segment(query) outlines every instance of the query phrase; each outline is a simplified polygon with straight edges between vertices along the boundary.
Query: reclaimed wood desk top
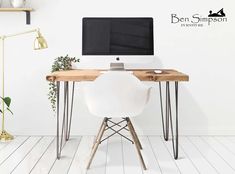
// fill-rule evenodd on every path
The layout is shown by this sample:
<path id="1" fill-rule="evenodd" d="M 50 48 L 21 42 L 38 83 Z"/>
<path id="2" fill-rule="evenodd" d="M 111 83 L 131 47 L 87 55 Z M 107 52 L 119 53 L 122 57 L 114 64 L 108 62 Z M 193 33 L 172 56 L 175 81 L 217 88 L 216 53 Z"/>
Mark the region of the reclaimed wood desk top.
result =
<path id="1" fill-rule="evenodd" d="M 170 69 L 159 69 L 163 72 L 159 73 L 155 73 L 153 69 L 144 70 L 136 69 L 132 69 L 128 71 L 132 71 L 134 75 L 142 81 L 189 81 L 189 76 L 176 70 Z M 76 69 L 72 70 L 62 71 L 58 71 L 51 73 L 52 74 L 46 76 L 47 80 L 52 82 L 59 81 L 91 81 L 95 80 L 98 76 L 102 74 L 104 70 L 94 70 L 86 69 L 88 70 L 82 69 Z"/>

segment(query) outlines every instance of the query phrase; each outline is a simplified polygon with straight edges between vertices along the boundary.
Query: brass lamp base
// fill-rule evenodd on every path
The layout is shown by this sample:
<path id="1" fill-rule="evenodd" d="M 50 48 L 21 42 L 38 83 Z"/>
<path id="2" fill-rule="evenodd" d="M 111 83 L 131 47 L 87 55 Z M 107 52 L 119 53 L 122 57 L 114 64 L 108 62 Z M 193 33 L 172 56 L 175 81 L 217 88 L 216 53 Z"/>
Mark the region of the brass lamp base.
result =
<path id="1" fill-rule="evenodd" d="M 9 141 L 14 139 L 14 137 L 8 133 L 4 130 L 0 132 L 1 133 L 0 136 L 0 141 Z"/>

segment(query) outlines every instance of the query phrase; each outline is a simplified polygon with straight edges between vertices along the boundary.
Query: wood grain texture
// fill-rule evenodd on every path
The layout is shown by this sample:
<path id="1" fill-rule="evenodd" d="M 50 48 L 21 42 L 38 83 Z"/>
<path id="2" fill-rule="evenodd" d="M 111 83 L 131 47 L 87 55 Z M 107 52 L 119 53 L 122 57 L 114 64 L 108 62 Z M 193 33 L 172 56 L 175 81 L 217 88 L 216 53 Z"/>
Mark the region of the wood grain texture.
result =
<path id="1" fill-rule="evenodd" d="M 134 75 L 142 81 L 189 81 L 189 76 L 176 70 L 170 69 L 161 69 L 162 72 L 160 73 L 155 73 L 154 70 L 129 70 L 132 71 Z M 103 70 L 83 70 L 75 69 L 77 70 L 59 71 L 55 72 L 45 77 L 49 81 L 55 82 L 53 81 L 91 81 L 95 80 L 98 76 L 102 74 Z"/>

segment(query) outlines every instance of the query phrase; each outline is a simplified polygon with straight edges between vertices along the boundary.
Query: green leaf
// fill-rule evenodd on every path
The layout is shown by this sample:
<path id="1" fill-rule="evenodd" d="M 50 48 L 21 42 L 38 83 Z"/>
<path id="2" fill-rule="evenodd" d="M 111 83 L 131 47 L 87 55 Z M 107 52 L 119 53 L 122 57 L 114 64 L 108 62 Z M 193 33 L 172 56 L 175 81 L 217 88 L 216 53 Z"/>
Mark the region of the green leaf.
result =
<path id="1" fill-rule="evenodd" d="M 11 102 L 11 98 L 10 97 L 6 97 L 4 98 L 3 99 L 4 103 L 8 106 L 6 107 L 10 107 Z"/>
<path id="2" fill-rule="evenodd" d="M 10 110 L 11 109 L 7 107 L 7 109 L 13 116 L 13 112 Z"/>
<path id="3" fill-rule="evenodd" d="M 72 64 L 80 61 L 79 60 L 79 59 L 75 57 L 71 57 L 67 54 L 64 56 L 60 56 L 54 59 L 54 61 L 51 68 L 51 72 L 66 70 L 68 70 L 72 68 Z M 48 99 L 50 100 L 51 106 L 53 110 L 54 112 L 56 108 L 56 96 L 57 92 L 56 91 L 56 86 L 54 82 L 49 82 L 49 86 Z"/>
<path id="4" fill-rule="evenodd" d="M 0 113 L 2 113 L 2 110 L 0 108 Z"/>

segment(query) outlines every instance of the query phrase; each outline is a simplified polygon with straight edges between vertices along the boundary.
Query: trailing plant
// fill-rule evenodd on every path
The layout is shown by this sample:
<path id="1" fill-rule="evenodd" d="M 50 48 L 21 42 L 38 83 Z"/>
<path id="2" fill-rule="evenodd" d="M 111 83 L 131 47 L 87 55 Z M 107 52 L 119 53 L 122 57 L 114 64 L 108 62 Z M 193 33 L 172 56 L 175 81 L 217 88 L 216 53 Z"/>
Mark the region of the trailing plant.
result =
<path id="1" fill-rule="evenodd" d="M 5 98 L 1 97 L 0 96 L 1 103 L 0 101 L 1 104 L 5 103 L 6 107 L 7 108 L 2 108 L 1 106 L 0 113 L 2 114 L 6 112 L 7 111 L 11 113 L 13 116 L 13 113 L 10 108 L 11 102 L 11 98 L 9 97 L 3 97 Z"/>
<path id="2" fill-rule="evenodd" d="M 69 57 L 67 54 L 66 56 L 62 56 L 55 58 L 54 62 L 52 66 L 52 70 L 51 71 L 52 73 L 56 71 L 67 70 L 73 69 L 72 68 L 72 64 L 80 61 L 78 60 L 80 59 L 78 59 L 74 57 Z M 56 86 L 55 82 L 49 82 L 49 90 L 48 97 L 49 95 L 48 99 L 50 100 L 52 109 L 55 113 L 56 107 Z"/>

